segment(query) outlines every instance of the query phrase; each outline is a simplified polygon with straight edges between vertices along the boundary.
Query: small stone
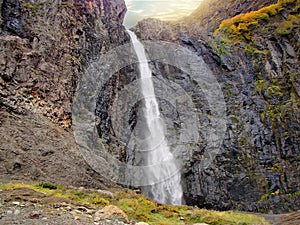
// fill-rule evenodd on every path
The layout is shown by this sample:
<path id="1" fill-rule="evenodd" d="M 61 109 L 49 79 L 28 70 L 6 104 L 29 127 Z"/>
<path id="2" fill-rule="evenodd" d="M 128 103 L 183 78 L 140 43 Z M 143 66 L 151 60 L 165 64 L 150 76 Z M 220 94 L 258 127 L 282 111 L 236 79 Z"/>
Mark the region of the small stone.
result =
<path id="1" fill-rule="evenodd" d="M 112 192 L 104 190 L 99 190 L 101 189 L 98 190 L 96 191 L 102 195 L 112 198 L 114 198 L 114 194 Z"/>
<path id="2" fill-rule="evenodd" d="M 141 194 L 141 190 L 138 189 L 133 191 L 137 194 Z"/>
<path id="3" fill-rule="evenodd" d="M 128 223 L 129 223 L 129 220 L 127 216 L 122 210 L 115 206 L 111 205 L 109 205 L 100 210 L 96 212 L 94 218 L 94 222 L 98 222 L 101 220 L 112 219 L 116 219 L 123 222 Z"/>
<path id="4" fill-rule="evenodd" d="M 139 223 L 135 223 L 135 225 L 150 225 L 148 223 L 142 222 L 137 222 Z"/>
<path id="5" fill-rule="evenodd" d="M 14 214 L 13 213 L 13 211 L 9 210 L 5 213 L 8 215 Z"/>
<path id="6" fill-rule="evenodd" d="M 88 211 L 87 208 L 83 207 L 77 207 L 77 211 L 82 212 L 87 212 Z"/>
<path id="7" fill-rule="evenodd" d="M 78 214 L 83 214 L 83 212 L 78 210 L 74 210 L 73 212 L 77 215 Z"/>
<path id="8" fill-rule="evenodd" d="M 195 224 L 192 225 L 208 225 L 210 224 L 202 223 L 197 223 Z"/>
<path id="9" fill-rule="evenodd" d="M 76 220 L 80 220 L 81 219 L 77 216 L 73 218 Z"/>
<path id="10" fill-rule="evenodd" d="M 37 211 L 33 211 L 29 214 L 29 218 L 32 219 L 38 219 L 40 215 L 41 214 Z"/>
<path id="11" fill-rule="evenodd" d="M 97 211 L 93 210 L 87 210 L 86 214 L 92 215 L 93 214 Z"/>
<path id="12" fill-rule="evenodd" d="M 86 189 L 83 187 L 79 187 L 78 190 L 80 191 L 84 191 Z"/>
<path id="13" fill-rule="evenodd" d="M 18 215 L 22 212 L 18 209 L 17 209 L 14 211 L 14 215 Z"/>
<path id="14" fill-rule="evenodd" d="M 180 217 L 179 220 L 183 220 L 182 221 L 186 219 L 184 217 Z"/>
<path id="15" fill-rule="evenodd" d="M 20 202 L 13 202 L 12 201 L 13 205 L 18 206 L 20 205 Z"/>

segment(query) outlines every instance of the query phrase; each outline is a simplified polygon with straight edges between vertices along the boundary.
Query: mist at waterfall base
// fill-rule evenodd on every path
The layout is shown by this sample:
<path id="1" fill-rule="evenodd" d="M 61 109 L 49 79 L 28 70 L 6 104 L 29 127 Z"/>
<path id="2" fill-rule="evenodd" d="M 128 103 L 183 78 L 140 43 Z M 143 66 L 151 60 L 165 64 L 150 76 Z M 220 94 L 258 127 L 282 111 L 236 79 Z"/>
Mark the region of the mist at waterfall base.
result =
<path id="1" fill-rule="evenodd" d="M 137 153 L 142 160 L 143 163 L 147 168 L 144 179 L 145 179 L 152 185 L 141 187 L 143 193 L 158 202 L 174 205 L 181 205 L 183 193 L 181 185 L 181 175 L 175 159 L 169 148 L 165 135 L 163 121 L 161 117 L 157 100 L 155 94 L 152 78 L 152 73 L 149 67 L 144 47 L 132 31 L 128 31 L 139 62 L 140 84 L 142 94 L 144 101 L 143 113 L 146 121 L 145 128 L 149 132 L 141 149 L 136 149 Z M 159 177 L 164 178 L 157 183 L 151 184 L 151 180 Z"/>

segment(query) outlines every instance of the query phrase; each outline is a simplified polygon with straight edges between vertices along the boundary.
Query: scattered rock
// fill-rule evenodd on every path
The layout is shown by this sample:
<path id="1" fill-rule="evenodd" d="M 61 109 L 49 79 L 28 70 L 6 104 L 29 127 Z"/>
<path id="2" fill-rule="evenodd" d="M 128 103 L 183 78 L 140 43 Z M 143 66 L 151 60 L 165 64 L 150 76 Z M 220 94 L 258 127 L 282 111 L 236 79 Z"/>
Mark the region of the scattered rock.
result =
<path id="1" fill-rule="evenodd" d="M 80 217 L 76 216 L 73 218 L 76 220 L 80 220 Z"/>
<path id="2" fill-rule="evenodd" d="M 139 222 L 134 225 L 150 225 L 147 223 L 143 222 Z"/>
<path id="3" fill-rule="evenodd" d="M 104 190 L 98 190 L 96 191 L 102 195 L 112 198 L 114 198 L 114 194 L 112 192 Z"/>
<path id="4" fill-rule="evenodd" d="M 192 224 L 195 225 L 210 225 L 206 223 L 195 223 L 197 224 Z"/>
<path id="5" fill-rule="evenodd" d="M 85 188 L 81 186 L 81 187 L 78 188 L 79 191 L 82 192 L 86 189 Z"/>
<path id="6" fill-rule="evenodd" d="M 94 220 L 96 222 L 98 222 L 102 220 L 110 219 L 117 220 L 127 223 L 129 222 L 129 220 L 127 216 L 122 210 L 115 206 L 111 205 L 109 206 L 107 206 L 100 210 L 95 213 Z"/>
<path id="7" fill-rule="evenodd" d="M 141 190 L 137 189 L 139 190 L 135 190 L 133 191 L 137 194 L 141 194 Z"/>
<path id="8" fill-rule="evenodd" d="M 18 215 L 22 212 L 18 209 L 17 209 L 14 211 L 14 215 Z"/>
<path id="9" fill-rule="evenodd" d="M 29 218 L 32 219 L 38 219 L 40 216 L 40 212 L 36 211 L 33 211 L 29 214 Z"/>

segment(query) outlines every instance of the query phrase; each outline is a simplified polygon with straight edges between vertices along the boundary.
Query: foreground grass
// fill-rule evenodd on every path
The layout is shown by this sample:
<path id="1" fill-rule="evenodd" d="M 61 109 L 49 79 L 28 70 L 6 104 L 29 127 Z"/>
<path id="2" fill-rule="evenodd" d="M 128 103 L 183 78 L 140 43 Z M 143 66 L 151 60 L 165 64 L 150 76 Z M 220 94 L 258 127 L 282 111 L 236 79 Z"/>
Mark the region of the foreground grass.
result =
<path id="1" fill-rule="evenodd" d="M 243 225 L 265 225 L 270 224 L 263 219 L 263 218 L 248 214 L 233 212 L 232 211 L 220 212 L 211 210 L 199 209 L 194 207 L 184 206 L 170 206 L 154 202 L 142 195 L 127 189 L 115 189 L 110 191 L 114 194 L 110 195 L 104 192 L 98 192 L 94 190 L 81 189 L 83 190 L 68 188 L 48 183 L 31 184 L 15 183 L 4 183 L 0 182 L 0 190 L 12 190 L 22 188 L 28 188 L 45 195 L 45 197 L 50 197 L 52 196 L 59 197 L 85 204 L 101 207 L 108 205 L 115 205 L 124 211 L 132 221 L 141 221 L 156 225 L 171 225 L 182 224 L 182 225 L 198 223 L 205 223 L 215 225 L 232 225 L 236 224 Z"/>

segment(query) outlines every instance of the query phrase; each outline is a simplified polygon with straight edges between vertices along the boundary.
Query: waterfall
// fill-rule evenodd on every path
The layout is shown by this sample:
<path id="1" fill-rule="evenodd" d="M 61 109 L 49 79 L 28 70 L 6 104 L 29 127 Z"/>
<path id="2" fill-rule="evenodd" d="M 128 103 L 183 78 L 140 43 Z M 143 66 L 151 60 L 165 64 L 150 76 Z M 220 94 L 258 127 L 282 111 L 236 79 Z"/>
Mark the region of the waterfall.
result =
<path id="1" fill-rule="evenodd" d="M 133 32 L 128 30 L 132 42 L 139 61 L 140 79 L 141 90 L 145 103 L 145 105 L 143 109 L 147 127 L 149 136 L 147 138 L 147 149 L 143 151 L 145 167 L 147 165 L 147 169 L 145 172 L 145 178 L 151 183 L 154 177 L 163 177 L 160 182 L 149 185 L 142 188 L 143 193 L 156 201 L 167 204 L 178 205 L 182 204 L 182 196 L 183 194 L 181 184 L 181 176 L 176 165 L 174 156 L 171 152 L 166 139 L 164 128 L 164 124 L 160 114 L 158 103 L 155 95 L 151 69 L 149 67 L 144 47 Z"/>

